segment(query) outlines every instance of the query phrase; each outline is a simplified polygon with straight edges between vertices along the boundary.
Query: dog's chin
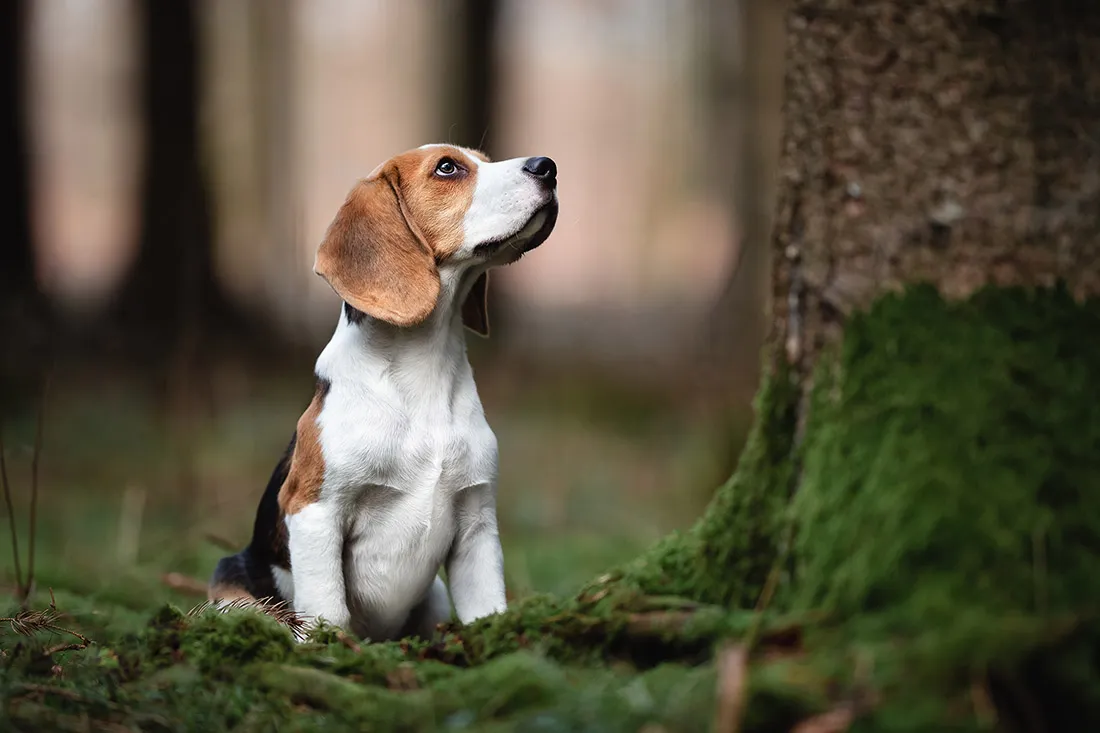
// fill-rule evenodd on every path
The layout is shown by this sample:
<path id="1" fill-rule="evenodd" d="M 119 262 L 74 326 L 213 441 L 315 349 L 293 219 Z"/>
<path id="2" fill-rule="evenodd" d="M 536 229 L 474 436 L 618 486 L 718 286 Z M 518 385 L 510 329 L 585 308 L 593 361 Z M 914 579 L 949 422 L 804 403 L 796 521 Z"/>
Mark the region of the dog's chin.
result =
<path id="1" fill-rule="evenodd" d="M 519 260 L 522 256 L 538 247 L 549 237 L 555 225 L 558 213 L 558 205 L 556 201 L 552 201 L 536 211 L 522 228 L 516 233 L 496 242 L 481 244 L 478 248 L 487 252 L 493 265 L 509 265 Z"/>

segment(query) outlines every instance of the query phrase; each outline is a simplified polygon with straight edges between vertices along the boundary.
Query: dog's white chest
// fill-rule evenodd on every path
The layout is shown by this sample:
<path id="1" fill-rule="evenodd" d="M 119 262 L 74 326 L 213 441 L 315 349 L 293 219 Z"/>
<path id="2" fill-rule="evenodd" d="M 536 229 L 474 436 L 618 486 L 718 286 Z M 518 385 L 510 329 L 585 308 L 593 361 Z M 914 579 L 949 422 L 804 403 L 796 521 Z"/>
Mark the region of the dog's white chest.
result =
<path id="1" fill-rule="evenodd" d="M 357 632 L 378 639 L 396 634 L 412 609 L 424 598 L 455 540 L 458 504 L 464 491 L 496 484 L 497 441 L 486 420 L 468 365 L 442 375 L 428 368 L 393 375 L 366 358 L 350 365 L 346 359 L 325 365 L 327 373 L 335 374 L 318 420 L 325 469 L 320 501 L 340 507 L 339 513 L 346 518 L 343 567 L 348 606 Z"/>
<path id="2" fill-rule="evenodd" d="M 453 404 L 437 410 L 430 404 L 410 405 L 411 400 L 384 393 L 342 395 L 346 390 L 334 385 L 319 420 L 325 464 L 324 492 L 334 498 L 339 494 L 351 501 L 359 501 L 361 493 L 375 487 L 385 487 L 407 495 L 425 495 L 416 505 L 419 512 L 428 496 L 449 495 L 469 486 L 495 482 L 497 449 L 495 436 L 488 425 L 475 394 L 462 396 Z"/>

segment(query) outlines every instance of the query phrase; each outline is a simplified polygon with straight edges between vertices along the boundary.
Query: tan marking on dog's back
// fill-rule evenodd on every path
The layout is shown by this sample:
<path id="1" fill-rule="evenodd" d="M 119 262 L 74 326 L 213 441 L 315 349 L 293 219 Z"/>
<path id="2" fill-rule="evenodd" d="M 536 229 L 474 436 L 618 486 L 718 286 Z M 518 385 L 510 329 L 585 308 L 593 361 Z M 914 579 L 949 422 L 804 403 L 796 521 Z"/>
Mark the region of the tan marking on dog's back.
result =
<path id="1" fill-rule="evenodd" d="M 279 492 L 278 501 L 280 511 L 283 516 L 295 514 L 319 499 L 325 471 L 325 464 L 320 439 L 320 429 L 318 421 L 327 391 L 327 383 L 319 382 L 314 398 L 297 423 L 297 434 L 294 451 L 288 475 Z M 279 517 L 279 523 L 283 524 L 283 517 Z"/>
<path id="2" fill-rule="evenodd" d="M 239 601 L 256 601 L 255 597 L 244 588 L 236 585 L 222 583 L 210 586 L 208 593 L 208 600 L 215 601 L 230 602 Z"/>

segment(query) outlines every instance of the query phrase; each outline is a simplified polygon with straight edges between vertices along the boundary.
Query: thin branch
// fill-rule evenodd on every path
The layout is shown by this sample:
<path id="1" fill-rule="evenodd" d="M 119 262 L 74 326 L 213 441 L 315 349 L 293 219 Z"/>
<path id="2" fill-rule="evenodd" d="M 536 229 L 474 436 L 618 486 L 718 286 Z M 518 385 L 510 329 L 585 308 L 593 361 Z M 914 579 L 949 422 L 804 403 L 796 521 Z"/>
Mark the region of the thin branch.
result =
<path id="1" fill-rule="evenodd" d="M 65 651 L 80 651 L 86 649 L 89 644 L 82 642 L 78 642 L 74 643 L 63 643 L 44 649 L 42 653 L 44 657 L 51 657 L 55 654 Z"/>
<path id="2" fill-rule="evenodd" d="M 170 572 L 161 575 L 161 582 L 167 587 L 176 591 L 189 595 L 205 597 L 208 592 L 208 584 L 200 579 L 192 577 L 176 572 Z"/>
<path id="3" fill-rule="evenodd" d="M 45 416 L 45 409 L 49 385 L 49 372 L 44 379 L 40 398 L 31 464 L 31 498 L 27 578 L 23 594 L 22 602 L 25 608 L 33 591 L 34 581 L 36 538 L 39 479 L 39 468 L 43 439 Z"/>
<path id="4" fill-rule="evenodd" d="M 355 653 L 361 653 L 362 650 L 359 644 L 352 638 L 343 631 L 337 628 L 336 633 L 336 637 L 340 643 Z"/>
<path id="5" fill-rule="evenodd" d="M 57 609 L 52 589 L 50 589 L 51 602 L 48 608 L 42 611 L 34 611 L 24 610 L 12 617 L 0 617 L 0 624 L 7 623 L 14 633 L 29 637 L 40 631 L 49 631 L 67 634 L 80 640 L 81 644 L 75 647 L 83 649 L 91 643 L 88 638 L 76 631 L 60 626 L 58 622 L 62 615 Z M 74 647 L 67 645 L 63 645 L 55 649 L 60 650 Z"/>
<path id="6" fill-rule="evenodd" d="M 214 533 L 206 532 L 203 537 L 209 542 L 219 548 L 226 551 L 236 553 L 239 549 L 239 544 Z"/>
<path id="7" fill-rule="evenodd" d="M 0 483 L 2 483 L 5 502 L 9 518 L 9 523 L 12 545 L 13 559 L 18 593 L 22 598 L 23 592 L 23 585 L 15 515 L 7 471 L 2 426 L 0 424 Z"/>

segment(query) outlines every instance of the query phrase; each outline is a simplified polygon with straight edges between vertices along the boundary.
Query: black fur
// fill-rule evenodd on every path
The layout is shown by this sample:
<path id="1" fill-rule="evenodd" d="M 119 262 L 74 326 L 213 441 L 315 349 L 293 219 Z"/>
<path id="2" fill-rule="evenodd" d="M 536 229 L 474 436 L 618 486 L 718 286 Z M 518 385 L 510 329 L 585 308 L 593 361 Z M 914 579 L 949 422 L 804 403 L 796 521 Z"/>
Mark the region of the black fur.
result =
<path id="1" fill-rule="evenodd" d="M 278 502 L 279 493 L 288 475 L 296 441 L 296 431 L 292 436 L 284 454 L 272 473 L 257 510 L 254 524 L 252 540 L 246 551 L 252 554 L 255 559 L 269 565 L 274 565 L 288 569 L 290 565 L 284 525 L 281 520 Z"/>
<path id="2" fill-rule="evenodd" d="M 355 308 L 346 302 L 344 302 L 343 307 L 346 316 L 349 322 L 354 325 L 358 325 L 367 317 L 365 313 Z"/>

